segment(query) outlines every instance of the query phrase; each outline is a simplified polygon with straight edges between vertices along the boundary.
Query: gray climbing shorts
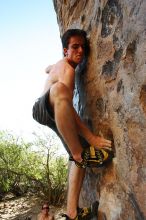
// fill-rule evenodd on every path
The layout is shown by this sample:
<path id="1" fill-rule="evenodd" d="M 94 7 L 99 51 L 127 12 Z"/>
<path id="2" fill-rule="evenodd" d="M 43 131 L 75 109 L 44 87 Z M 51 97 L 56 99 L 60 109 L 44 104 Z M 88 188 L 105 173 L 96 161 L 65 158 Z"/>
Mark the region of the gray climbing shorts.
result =
<path id="1" fill-rule="evenodd" d="M 33 104 L 32 114 L 33 118 L 39 123 L 43 125 L 47 126 L 53 130 L 58 135 L 62 142 L 66 150 L 69 154 L 71 157 L 71 153 L 67 145 L 59 132 L 57 128 L 56 123 L 54 119 L 54 114 L 48 101 L 49 99 L 50 90 L 48 90 L 44 95 L 37 99 L 34 105 Z M 89 145 L 83 137 L 79 136 L 80 141 L 82 146 L 85 147 L 89 147 Z"/>
<path id="2" fill-rule="evenodd" d="M 54 123 L 54 113 L 52 111 L 50 106 L 49 105 L 48 99 L 50 92 L 50 90 L 48 90 L 44 95 L 37 99 L 33 107 L 32 114 L 34 119 L 39 123 L 43 125 L 49 126 L 50 125 L 53 123 Z"/>

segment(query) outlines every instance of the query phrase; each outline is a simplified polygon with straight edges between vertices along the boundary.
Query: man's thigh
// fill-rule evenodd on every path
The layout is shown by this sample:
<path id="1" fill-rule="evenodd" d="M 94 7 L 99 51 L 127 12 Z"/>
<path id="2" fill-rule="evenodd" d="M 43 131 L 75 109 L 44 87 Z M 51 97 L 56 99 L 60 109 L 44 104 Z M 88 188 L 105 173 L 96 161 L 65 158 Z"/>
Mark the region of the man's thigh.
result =
<path id="1" fill-rule="evenodd" d="M 54 117 L 54 113 L 52 112 L 52 108 L 48 100 L 49 100 L 50 90 L 44 94 L 44 95 L 37 99 L 37 100 L 34 105 L 32 110 L 32 114 L 34 119 L 35 120 L 39 123 L 43 125 L 47 126 L 53 130 L 58 136 L 61 140 L 65 148 L 69 155 L 71 155 L 70 151 L 67 145 L 63 139 L 57 128 L 56 123 Z"/>
<path id="2" fill-rule="evenodd" d="M 47 126 L 53 130 L 58 135 L 62 142 L 65 148 L 69 155 L 70 157 L 71 155 L 71 153 L 68 147 L 58 130 L 56 124 L 54 117 L 54 114 L 52 110 L 52 107 L 49 102 L 50 90 L 48 90 L 44 95 L 39 98 L 38 98 L 33 107 L 33 118 L 39 123 L 43 125 Z M 89 147 L 89 144 L 83 137 L 79 136 L 79 139 L 83 148 Z"/>

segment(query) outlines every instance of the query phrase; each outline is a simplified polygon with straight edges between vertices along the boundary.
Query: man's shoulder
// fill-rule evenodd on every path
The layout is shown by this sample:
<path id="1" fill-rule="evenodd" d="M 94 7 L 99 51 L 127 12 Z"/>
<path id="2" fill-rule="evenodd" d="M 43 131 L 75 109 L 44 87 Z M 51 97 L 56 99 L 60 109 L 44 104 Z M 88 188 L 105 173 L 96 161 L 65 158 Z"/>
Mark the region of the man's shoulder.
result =
<path id="1" fill-rule="evenodd" d="M 67 60 L 68 59 L 63 58 L 63 59 L 57 62 L 56 65 L 62 69 L 64 69 L 64 71 L 66 71 L 69 72 L 67 71 L 71 72 L 75 72 L 75 69 L 71 66 Z"/>

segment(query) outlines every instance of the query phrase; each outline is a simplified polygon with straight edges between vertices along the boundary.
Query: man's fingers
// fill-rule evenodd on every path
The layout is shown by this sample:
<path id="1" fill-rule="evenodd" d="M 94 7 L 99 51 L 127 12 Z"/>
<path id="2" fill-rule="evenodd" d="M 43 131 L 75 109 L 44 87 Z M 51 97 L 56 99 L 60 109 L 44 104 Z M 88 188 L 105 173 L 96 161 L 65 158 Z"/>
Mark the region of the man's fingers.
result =
<path id="1" fill-rule="evenodd" d="M 99 142 L 99 146 L 104 147 L 104 146 L 111 147 L 112 143 L 110 140 L 103 139 Z"/>
<path id="2" fill-rule="evenodd" d="M 99 149 L 105 147 L 111 148 L 112 142 L 111 140 L 107 140 L 107 139 L 100 137 L 97 136 L 94 141 L 94 144 L 92 141 L 92 145 L 94 145 L 96 149 Z"/>
<path id="3" fill-rule="evenodd" d="M 111 147 L 111 143 L 106 143 L 108 142 L 102 144 L 109 147 Z"/>
<path id="4" fill-rule="evenodd" d="M 108 143 L 112 144 L 110 143 L 112 143 L 111 140 L 103 139 L 103 142 Z"/>
<path id="5" fill-rule="evenodd" d="M 111 145 L 103 144 L 99 144 L 93 147 L 96 147 L 94 148 L 98 150 L 99 149 L 105 148 L 110 149 L 113 147 Z"/>
<path id="6" fill-rule="evenodd" d="M 110 140 L 102 139 L 99 144 L 109 146 L 111 146 L 112 142 Z"/>

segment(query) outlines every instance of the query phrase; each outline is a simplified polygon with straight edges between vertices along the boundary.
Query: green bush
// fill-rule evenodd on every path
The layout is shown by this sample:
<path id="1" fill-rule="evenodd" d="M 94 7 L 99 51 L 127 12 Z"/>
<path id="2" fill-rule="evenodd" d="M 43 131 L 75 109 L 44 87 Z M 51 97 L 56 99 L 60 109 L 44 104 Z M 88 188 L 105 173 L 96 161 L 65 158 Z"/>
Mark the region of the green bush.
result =
<path id="1" fill-rule="evenodd" d="M 9 192 L 13 192 L 16 196 L 21 195 L 27 192 L 32 192 L 44 195 L 51 204 L 55 204 L 59 205 L 59 203 L 63 202 L 66 194 L 67 170 L 67 158 L 64 156 L 59 154 L 59 147 L 55 137 L 52 133 L 49 135 L 45 133 L 37 135 L 38 134 L 34 134 L 34 141 L 31 143 L 25 141 L 21 138 L 16 136 L 9 132 L 4 131 L 0 131 L 0 195 Z"/>

